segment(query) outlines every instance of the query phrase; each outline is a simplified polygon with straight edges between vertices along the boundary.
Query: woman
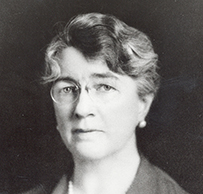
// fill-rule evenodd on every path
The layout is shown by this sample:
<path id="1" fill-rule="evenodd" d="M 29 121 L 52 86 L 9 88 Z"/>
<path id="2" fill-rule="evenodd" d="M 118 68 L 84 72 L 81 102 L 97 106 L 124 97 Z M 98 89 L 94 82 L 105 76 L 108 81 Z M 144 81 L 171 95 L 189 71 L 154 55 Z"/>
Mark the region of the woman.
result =
<path id="1" fill-rule="evenodd" d="M 51 83 L 52 86 L 50 91 L 55 111 L 57 123 L 57 128 L 67 148 L 71 153 L 74 161 L 74 167 L 73 172 L 70 176 L 65 174 L 61 179 L 54 189 L 53 194 L 125 194 L 145 194 L 186 193 L 165 172 L 149 163 L 144 157 L 139 154 L 136 144 L 136 136 L 135 129 L 138 127 L 142 128 L 146 126 L 145 118 L 159 86 L 159 77 L 156 71 L 157 67 L 157 54 L 155 54 L 151 43 L 149 39 L 145 34 L 134 28 L 130 27 L 113 16 L 96 13 L 91 13 L 78 16 L 72 19 L 61 33 L 56 36 L 48 47 L 46 57 L 47 70 L 44 79 L 45 83 Z"/>

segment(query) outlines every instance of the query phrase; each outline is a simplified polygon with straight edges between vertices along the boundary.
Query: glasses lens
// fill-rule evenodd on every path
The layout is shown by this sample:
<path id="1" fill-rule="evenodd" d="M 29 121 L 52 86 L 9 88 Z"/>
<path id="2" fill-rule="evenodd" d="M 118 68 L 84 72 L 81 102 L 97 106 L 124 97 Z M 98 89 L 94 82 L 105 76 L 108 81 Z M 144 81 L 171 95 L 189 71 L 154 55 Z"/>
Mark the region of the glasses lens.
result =
<path id="1" fill-rule="evenodd" d="M 79 92 L 79 88 L 75 83 L 66 81 L 58 81 L 60 82 L 56 82 L 52 87 L 50 92 L 51 94 L 52 99 L 57 103 L 66 104 L 70 104 L 74 102 L 75 102 L 78 97 Z"/>

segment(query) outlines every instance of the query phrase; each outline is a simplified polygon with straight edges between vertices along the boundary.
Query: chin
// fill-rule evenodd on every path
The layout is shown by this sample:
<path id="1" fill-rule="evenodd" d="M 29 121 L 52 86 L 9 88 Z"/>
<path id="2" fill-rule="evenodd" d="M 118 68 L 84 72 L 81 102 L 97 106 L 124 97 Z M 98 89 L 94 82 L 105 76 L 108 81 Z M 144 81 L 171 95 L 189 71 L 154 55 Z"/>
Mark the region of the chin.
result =
<path id="1" fill-rule="evenodd" d="M 92 145 L 91 147 L 85 146 L 80 146 L 82 147 L 72 148 L 71 147 L 70 151 L 72 154 L 74 159 L 77 159 L 75 158 L 82 160 L 88 161 L 99 160 L 103 158 L 107 155 L 106 151 L 103 149 L 99 149 L 95 146 L 93 147 Z"/>

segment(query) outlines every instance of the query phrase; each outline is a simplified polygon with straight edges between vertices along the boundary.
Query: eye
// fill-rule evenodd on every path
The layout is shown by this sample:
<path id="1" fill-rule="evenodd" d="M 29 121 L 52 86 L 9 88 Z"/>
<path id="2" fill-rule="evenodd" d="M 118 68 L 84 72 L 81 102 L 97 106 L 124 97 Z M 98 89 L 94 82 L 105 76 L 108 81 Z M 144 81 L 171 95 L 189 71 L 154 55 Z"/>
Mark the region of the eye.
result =
<path id="1" fill-rule="evenodd" d="M 77 93 L 79 89 L 79 87 L 75 84 L 71 82 L 60 81 L 56 83 L 53 87 L 53 91 L 55 95 L 69 95 Z"/>
<path id="2" fill-rule="evenodd" d="M 79 87 L 73 86 L 69 86 L 62 88 L 61 91 L 62 92 L 66 94 L 73 93 L 77 92 L 78 88 Z"/>
<path id="3" fill-rule="evenodd" d="M 112 87 L 112 86 L 104 84 L 100 84 L 99 86 L 98 84 L 97 90 L 103 92 L 107 92 L 113 90 L 114 90 L 116 89 Z"/>

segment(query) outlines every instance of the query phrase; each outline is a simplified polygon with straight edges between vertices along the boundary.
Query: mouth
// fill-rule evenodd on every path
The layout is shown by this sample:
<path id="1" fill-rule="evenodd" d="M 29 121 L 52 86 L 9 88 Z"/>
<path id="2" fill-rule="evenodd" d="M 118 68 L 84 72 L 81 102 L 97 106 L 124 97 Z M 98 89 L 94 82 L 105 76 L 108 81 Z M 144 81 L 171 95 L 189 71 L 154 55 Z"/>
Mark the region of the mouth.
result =
<path id="1" fill-rule="evenodd" d="M 74 134 L 87 133 L 99 132 L 103 132 L 101 130 L 91 129 L 84 129 L 78 128 L 80 129 L 76 129 L 72 130 L 73 135 Z"/>

